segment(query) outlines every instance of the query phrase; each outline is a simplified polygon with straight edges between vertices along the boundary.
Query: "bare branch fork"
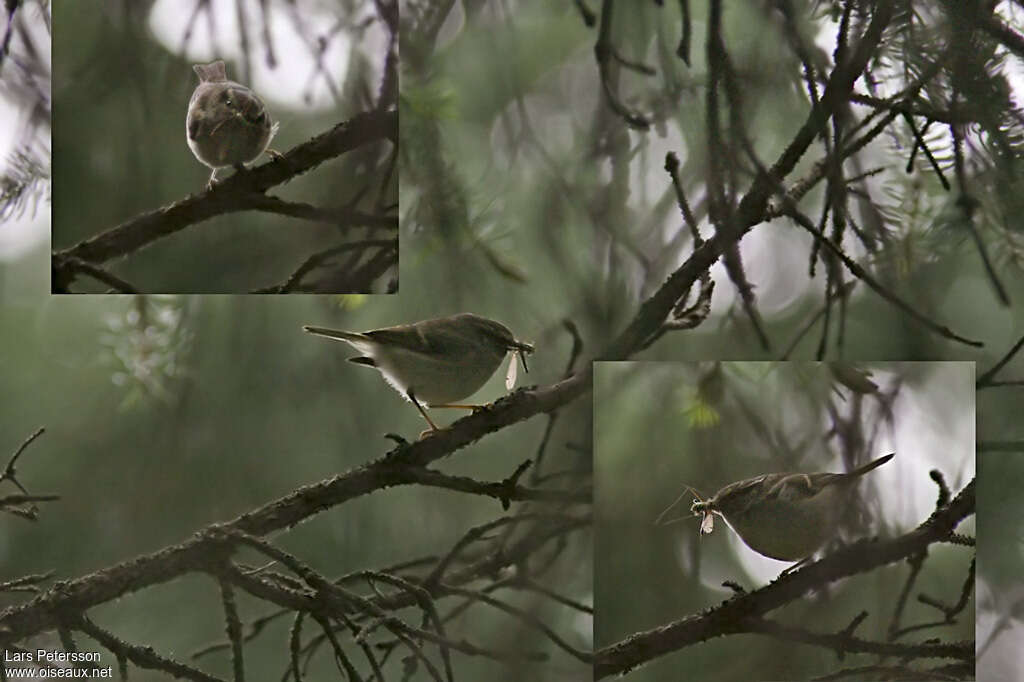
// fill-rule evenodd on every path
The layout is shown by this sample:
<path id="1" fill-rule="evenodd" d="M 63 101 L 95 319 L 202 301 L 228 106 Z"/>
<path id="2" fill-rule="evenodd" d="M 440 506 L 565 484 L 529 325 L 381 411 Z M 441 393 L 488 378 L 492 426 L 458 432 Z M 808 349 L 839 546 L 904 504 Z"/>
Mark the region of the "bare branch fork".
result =
<path id="1" fill-rule="evenodd" d="M 45 428 L 41 427 L 28 437 L 13 454 L 0 474 L 0 482 L 9 481 L 19 490 L 21 494 L 13 494 L 0 497 L 0 510 L 13 514 L 32 521 L 37 520 L 39 510 L 35 503 L 55 501 L 60 499 L 59 495 L 49 494 L 35 495 L 30 493 L 18 479 L 16 466 L 20 457 L 35 440 L 45 432 Z M 22 584 L 18 581 L 12 581 L 15 587 Z"/>
<path id="2" fill-rule="evenodd" d="M 1024 387 L 1024 379 L 1019 378 L 1003 379 L 997 379 L 997 375 L 1024 349 L 1024 335 L 992 366 L 976 380 L 976 389 L 980 390 L 1004 387 L 1019 388 Z M 1024 440 L 1000 441 L 983 440 L 977 443 L 977 452 L 990 451 L 1017 452 L 1024 452 Z"/>
<path id="3" fill-rule="evenodd" d="M 999 361 L 977 379 L 976 388 L 981 389 L 998 386 L 1003 386 L 1024 385 L 1024 380 L 996 380 L 996 376 L 1007 364 L 1011 362 L 1024 346 L 1024 336 L 1022 336 Z"/>
<path id="4" fill-rule="evenodd" d="M 290 150 L 279 158 L 244 172 L 238 172 L 209 189 L 166 206 L 140 215 L 66 249 L 54 252 L 51 257 L 52 283 L 54 292 L 66 292 L 84 263 L 98 265 L 127 255 L 157 240 L 218 215 L 245 210 L 269 211 L 322 222 L 328 220 L 340 225 L 366 225 L 372 228 L 397 230 L 397 219 L 363 214 L 345 209 L 330 211 L 299 204 L 291 204 L 266 195 L 268 190 L 354 149 L 384 139 L 397 140 L 398 116 L 397 111 L 375 111 L 358 115 Z"/>

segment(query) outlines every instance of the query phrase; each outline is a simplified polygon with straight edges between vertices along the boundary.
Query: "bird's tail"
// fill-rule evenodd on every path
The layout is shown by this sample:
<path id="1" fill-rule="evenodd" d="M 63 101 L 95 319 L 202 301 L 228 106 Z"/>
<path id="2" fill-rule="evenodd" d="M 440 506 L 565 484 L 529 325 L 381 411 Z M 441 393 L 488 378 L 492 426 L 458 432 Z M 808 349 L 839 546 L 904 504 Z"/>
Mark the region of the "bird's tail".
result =
<path id="1" fill-rule="evenodd" d="M 860 476 L 886 463 L 894 457 L 895 453 L 891 453 L 879 458 L 849 473 L 848 476 Z"/>

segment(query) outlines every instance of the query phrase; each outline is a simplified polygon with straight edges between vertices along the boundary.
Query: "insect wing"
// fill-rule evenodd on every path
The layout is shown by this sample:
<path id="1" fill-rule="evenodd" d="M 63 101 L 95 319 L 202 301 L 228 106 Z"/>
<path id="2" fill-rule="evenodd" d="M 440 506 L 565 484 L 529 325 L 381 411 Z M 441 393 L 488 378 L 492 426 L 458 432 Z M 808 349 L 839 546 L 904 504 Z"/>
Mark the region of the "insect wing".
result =
<path id="1" fill-rule="evenodd" d="M 714 524 L 713 515 L 711 512 L 705 512 L 702 519 L 700 527 L 700 536 L 712 533 Z"/>
<path id="2" fill-rule="evenodd" d="M 510 360 L 505 382 L 506 390 L 511 391 L 515 385 L 517 377 L 517 360 L 516 353 L 510 353 Z"/>

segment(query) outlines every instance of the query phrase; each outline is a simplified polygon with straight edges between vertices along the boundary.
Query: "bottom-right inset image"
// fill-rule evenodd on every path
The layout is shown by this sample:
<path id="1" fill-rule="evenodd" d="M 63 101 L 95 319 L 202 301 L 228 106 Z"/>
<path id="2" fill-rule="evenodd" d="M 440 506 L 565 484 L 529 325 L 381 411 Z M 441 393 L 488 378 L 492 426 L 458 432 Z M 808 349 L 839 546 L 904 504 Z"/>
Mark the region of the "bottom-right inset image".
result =
<path id="1" fill-rule="evenodd" d="M 625 676 L 632 681 L 761 682 L 807 680 L 969 680 L 975 677 L 975 383 L 973 362 L 847 363 L 779 362 L 595 362 L 594 391 L 595 544 L 595 680 Z"/>

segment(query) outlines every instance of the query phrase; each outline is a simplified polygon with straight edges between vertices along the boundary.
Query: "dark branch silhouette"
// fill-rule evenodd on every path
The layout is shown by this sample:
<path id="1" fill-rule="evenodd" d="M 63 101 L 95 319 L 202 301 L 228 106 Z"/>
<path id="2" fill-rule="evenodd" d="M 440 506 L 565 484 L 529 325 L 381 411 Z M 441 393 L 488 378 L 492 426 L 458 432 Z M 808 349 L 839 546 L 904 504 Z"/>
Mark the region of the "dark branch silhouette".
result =
<path id="1" fill-rule="evenodd" d="M 973 661 L 974 643 L 905 645 L 857 640 L 849 636 L 798 635 L 797 631 L 785 631 L 763 619 L 764 615 L 829 583 L 918 555 L 934 543 L 950 541 L 958 524 L 975 510 L 975 484 L 973 479 L 953 500 L 939 509 L 913 531 L 889 540 L 862 540 L 774 581 L 769 585 L 753 592 L 738 595 L 707 611 L 645 632 L 639 632 L 622 641 L 595 652 L 595 680 L 623 674 L 647 661 L 720 635 L 753 632 L 782 635 L 786 638 L 848 651 L 858 651 L 905 657 L 929 656 L 952 658 L 962 661 Z"/>
<path id="2" fill-rule="evenodd" d="M 238 172 L 207 190 L 132 219 L 68 248 L 55 252 L 52 257 L 53 291 L 67 294 L 78 270 L 77 261 L 98 265 L 127 255 L 155 241 L 213 217 L 227 213 L 247 210 L 274 211 L 306 219 L 327 220 L 339 226 L 363 225 L 378 229 L 397 229 L 395 218 L 360 214 L 349 210 L 336 210 L 330 218 L 322 211 L 267 196 L 268 190 L 345 153 L 368 144 L 397 139 L 398 115 L 394 110 L 361 114 L 296 147 L 274 160 L 250 170 Z"/>

